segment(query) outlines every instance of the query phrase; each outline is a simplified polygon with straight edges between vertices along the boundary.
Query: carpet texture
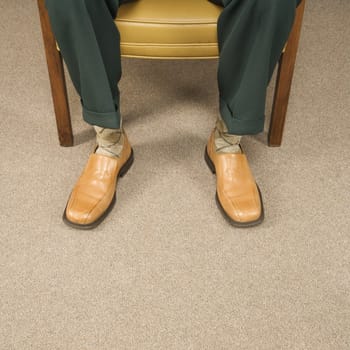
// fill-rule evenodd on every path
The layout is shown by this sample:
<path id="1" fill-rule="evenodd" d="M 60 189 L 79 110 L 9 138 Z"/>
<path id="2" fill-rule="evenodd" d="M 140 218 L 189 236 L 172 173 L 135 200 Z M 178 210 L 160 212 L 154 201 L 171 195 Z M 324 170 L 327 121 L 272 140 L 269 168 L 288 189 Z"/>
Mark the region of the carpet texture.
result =
<path id="1" fill-rule="evenodd" d="M 245 230 L 232 228 L 226 222 L 215 205 L 215 178 L 207 168 L 203 158 L 204 148 L 218 112 L 216 61 L 154 61 L 123 59 L 123 76 L 120 86 L 124 124 L 135 152 L 135 163 L 125 178 L 121 179 L 117 194 L 118 202 L 110 216 L 95 231 L 83 232 L 66 227 L 61 219 L 67 198 L 94 145 L 94 130 L 82 121 L 79 99 L 68 81 L 76 144 L 71 148 L 61 148 L 58 143 L 38 15 L 35 1 L 2 0 L 0 4 L 0 131 L 1 135 L 0 190 L 0 348 L 6 350 L 49 349 L 168 349 L 260 349 L 350 349 L 350 218 L 349 214 L 350 84 L 350 2 L 346 0 L 308 0 L 282 148 L 267 148 L 265 134 L 244 138 L 243 145 L 264 197 L 267 218 L 262 226 Z M 269 90 L 267 113 L 271 103 L 272 85 Z"/>

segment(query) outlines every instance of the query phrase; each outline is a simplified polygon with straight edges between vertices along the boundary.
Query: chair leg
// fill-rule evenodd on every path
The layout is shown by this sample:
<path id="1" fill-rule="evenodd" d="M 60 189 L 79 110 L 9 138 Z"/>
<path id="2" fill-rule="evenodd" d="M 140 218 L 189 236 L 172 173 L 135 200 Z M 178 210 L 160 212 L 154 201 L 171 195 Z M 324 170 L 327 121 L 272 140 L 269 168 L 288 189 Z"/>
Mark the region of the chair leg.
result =
<path id="1" fill-rule="evenodd" d="M 289 38 L 287 44 L 285 51 L 280 58 L 275 91 L 270 126 L 268 136 L 268 145 L 277 147 L 281 145 L 284 127 L 288 104 L 296 59 L 300 35 L 305 4 L 305 0 L 303 0 L 297 9 L 295 21 Z"/>
<path id="2" fill-rule="evenodd" d="M 73 137 L 67 92 L 62 59 L 61 55 L 56 46 L 56 41 L 52 32 L 48 14 L 45 5 L 44 0 L 38 0 L 38 5 L 42 31 L 44 44 L 45 48 L 52 95 L 56 119 L 59 141 L 61 146 L 73 146 Z"/>

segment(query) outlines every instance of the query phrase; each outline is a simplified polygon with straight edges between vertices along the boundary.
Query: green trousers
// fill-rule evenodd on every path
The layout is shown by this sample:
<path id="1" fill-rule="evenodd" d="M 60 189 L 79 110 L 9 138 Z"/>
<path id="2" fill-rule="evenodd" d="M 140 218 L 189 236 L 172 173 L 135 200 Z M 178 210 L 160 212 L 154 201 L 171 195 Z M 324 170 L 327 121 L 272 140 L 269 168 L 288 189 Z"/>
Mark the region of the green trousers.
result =
<path id="1" fill-rule="evenodd" d="M 221 116 L 226 124 L 230 134 L 242 135 L 259 133 L 263 130 L 266 90 L 274 69 L 289 35 L 294 19 L 297 0 L 223 0 L 224 7 L 218 19 L 217 28 L 219 51 L 220 55 L 217 75 Z M 114 22 L 119 6 L 119 0 L 45 0 L 54 33 L 74 85 L 81 98 L 84 120 L 90 124 L 108 128 L 119 128 L 121 121 L 118 83 L 121 77 L 120 35 Z"/>

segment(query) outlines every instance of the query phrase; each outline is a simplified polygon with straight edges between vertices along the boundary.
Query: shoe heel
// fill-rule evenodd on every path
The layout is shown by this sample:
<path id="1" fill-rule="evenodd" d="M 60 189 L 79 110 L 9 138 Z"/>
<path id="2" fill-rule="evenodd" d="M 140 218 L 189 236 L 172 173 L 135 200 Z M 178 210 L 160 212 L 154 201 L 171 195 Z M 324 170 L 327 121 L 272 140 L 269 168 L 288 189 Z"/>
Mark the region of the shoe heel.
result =
<path id="1" fill-rule="evenodd" d="M 204 159 L 205 158 L 206 163 L 210 170 L 213 174 L 217 174 L 216 173 L 215 167 L 209 156 L 207 150 L 207 146 L 205 149 Z"/>
<path id="2" fill-rule="evenodd" d="M 128 171 L 133 163 L 134 159 L 134 154 L 132 149 L 131 148 L 131 153 L 128 159 L 124 165 L 122 167 L 119 173 L 119 177 L 122 178 Z"/>

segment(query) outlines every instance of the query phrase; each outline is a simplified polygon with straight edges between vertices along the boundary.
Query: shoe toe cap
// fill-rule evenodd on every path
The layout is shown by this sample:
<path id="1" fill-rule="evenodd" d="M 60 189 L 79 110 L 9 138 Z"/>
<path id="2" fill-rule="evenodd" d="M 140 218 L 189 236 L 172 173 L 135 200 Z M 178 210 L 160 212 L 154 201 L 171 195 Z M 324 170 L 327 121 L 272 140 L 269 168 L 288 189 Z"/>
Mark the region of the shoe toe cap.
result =
<path id="1" fill-rule="evenodd" d="M 87 225 L 91 223 L 95 220 L 98 215 L 97 211 L 96 200 L 94 200 L 89 196 L 85 194 L 80 193 L 79 195 L 75 194 L 72 195 L 67 205 L 65 213 L 67 219 L 71 222 L 75 224 L 82 225 Z"/>
<path id="2" fill-rule="evenodd" d="M 219 194 L 218 197 L 220 204 L 222 208 L 228 216 L 230 218 L 234 221 L 238 223 L 250 223 L 256 221 L 260 219 L 262 214 L 262 206 L 259 197 L 255 195 L 250 195 L 238 197 L 234 197 L 222 195 Z"/>

